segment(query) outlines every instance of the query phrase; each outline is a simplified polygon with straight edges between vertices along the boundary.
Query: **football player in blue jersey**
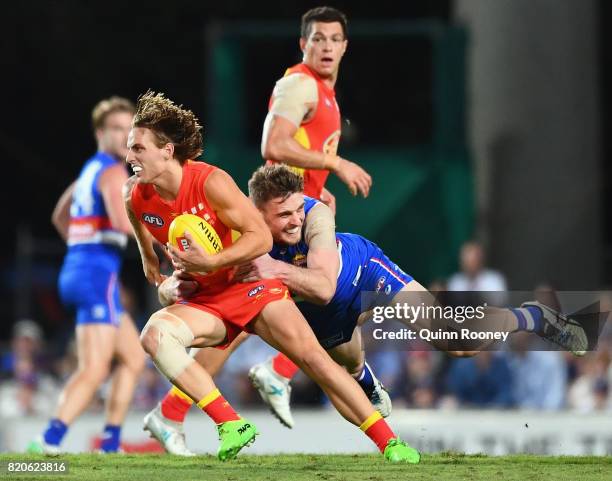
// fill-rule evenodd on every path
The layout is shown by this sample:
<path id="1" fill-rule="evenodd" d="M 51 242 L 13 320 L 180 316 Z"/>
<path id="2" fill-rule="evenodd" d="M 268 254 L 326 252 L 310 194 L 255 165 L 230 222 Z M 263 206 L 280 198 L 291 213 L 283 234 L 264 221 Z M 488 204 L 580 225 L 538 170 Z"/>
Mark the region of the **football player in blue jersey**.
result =
<path id="1" fill-rule="evenodd" d="M 106 420 L 100 450 L 104 452 L 118 452 L 120 445 L 120 430 L 131 400 L 138 377 L 145 364 L 145 356 L 139 341 L 139 334 L 131 317 L 121 306 L 118 283 L 123 251 L 132 228 L 123 204 L 122 188 L 128 176 L 124 163 L 127 152 L 127 137 L 131 128 L 135 107 L 129 100 L 119 97 L 112 97 L 99 102 L 92 111 L 92 123 L 98 151 L 85 162 L 78 177 L 61 196 L 53 212 L 52 221 L 67 245 L 67 250 L 58 280 L 58 288 L 63 304 L 76 311 L 76 333 L 78 368 L 65 385 L 59 399 L 55 415 L 42 435 L 30 443 L 27 451 L 52 455 L 60 453 L 60 444 L 70 425 L 87 407 L 98 389 L 109 375 L 112 362 L 116 361 L 106 408 Z"/>

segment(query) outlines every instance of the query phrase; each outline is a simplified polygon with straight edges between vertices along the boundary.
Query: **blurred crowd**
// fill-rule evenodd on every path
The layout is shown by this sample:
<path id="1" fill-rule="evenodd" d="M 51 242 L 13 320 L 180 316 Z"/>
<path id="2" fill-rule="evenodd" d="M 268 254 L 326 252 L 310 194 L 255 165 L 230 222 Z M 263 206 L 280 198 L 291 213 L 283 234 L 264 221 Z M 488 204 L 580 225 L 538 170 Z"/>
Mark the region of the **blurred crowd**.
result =
<path id="1" fill-rule="evenodd" d="M 474 408 L 555 410 L 568 409 L 583 413 L 594 412 L 612 412 L 612 362 L 612 322 L 607 321 L 600 333 L 598 348 L 580 359 L 561 351 L 549 350 L 545 342 L 533 334 L 515 333 L 503 349 L 486 351 L 470 358 L 453 358 L 442 352 L 431 350 L 398 350 L 365 343 L 368 363 L 389 391 L 396 407 L 439 409 Z M 46 343 L 41 327 L 34 320 L 22 319 L 14 325 L 10 342 L 0 351 L 0 416 L 49 415 L 62 385 L 76 367 L 75 343 L 71 340 L 58 354 Z M 483 248 L 477 243 L 469 242 L 464 245 L 460 253 L 461 270 L 449 278 L 432 284 L 431 289 L 454 291 L 483 291 L 491 304 L 503 305 L 506 300 L 506 282 L 502 274 L 486 267 Z M 230 359 L 217 379 L 219 387 L 233 404 L 252 407 L 262 406 L 257 394 L 246 377 L 249 367 L 273 355 L 274 351 L 253 335 Z M 136 390 L 132 410 L 147 411 L 154 407 L 169 388 L 169 384 L 149 361 Z M 300 372 L 293 380 L 292 405 L 314 407 L 330 405 L 320 389 Z M 142 325 L 148 317 L 137 310 L 138 304 L 129 289 L 124 288 L 121 295 L 124 305 Z M 88 410 L 102 413 L 106 390 L 104 386 Z M 612 295 L 600 298 L 600 310 L 607 313 L 612 309 Z M 546 287 L 539 286 L 535 295 L 548 292 Z"/>

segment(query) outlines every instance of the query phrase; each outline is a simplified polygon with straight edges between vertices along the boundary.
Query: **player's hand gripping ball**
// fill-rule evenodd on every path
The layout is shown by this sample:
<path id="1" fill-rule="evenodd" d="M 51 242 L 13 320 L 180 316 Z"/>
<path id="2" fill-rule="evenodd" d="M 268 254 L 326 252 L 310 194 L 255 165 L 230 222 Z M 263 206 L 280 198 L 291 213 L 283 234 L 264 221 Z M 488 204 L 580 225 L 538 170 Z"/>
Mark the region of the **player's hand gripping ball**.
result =
<path id="1" fill-rule="evenodd" d="M 222 243 L 217 233 L 210 224 L 200 217 L 190 214 L 183 214 L 174 219 L 169 228 L 168 237 L 169 243 L 179 251 L 187 253 L 190 243 L 186 236 L 185 232 L 188 231 L 192 243 L 195 242 L 207 253 L 212 255 L 217 253 L 223 249 Z M 171 253 L 175 268 L 194 272 L 197 270 L 189 267 L 190 261 L 200 265 L 204 259 L 195 260 L 197 258 L 188 259 L 192 256 L 185 257 Z"/>

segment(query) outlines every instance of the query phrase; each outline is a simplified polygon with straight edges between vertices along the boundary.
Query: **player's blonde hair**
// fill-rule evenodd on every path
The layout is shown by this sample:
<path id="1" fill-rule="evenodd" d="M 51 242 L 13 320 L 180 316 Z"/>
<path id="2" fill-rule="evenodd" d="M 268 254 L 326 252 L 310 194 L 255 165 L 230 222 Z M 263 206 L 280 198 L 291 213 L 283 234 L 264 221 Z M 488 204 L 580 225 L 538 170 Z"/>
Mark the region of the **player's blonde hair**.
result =
<path id="1" fill-rule="evenodd" d="M 189 159 L 194 159 L 202 154 L 202 128 L 196 116 L 192 111 L 184 109 L 181 105 L 177 106 L 174 102 L 165 97 L 163 93 L 156 93 L 150 90 L 138 98 L 133 126 L 150 129 L 156 138 L 158 148 L 170 142 L 174 145 L 174 157 L 182 164 Z"/>
<path id="2" fill-rule="evenodd" d="M 259 207 L 264 203 L 275 198 L 279 198 L 285 199 L 294 193 L 303 192 L 303 177 L 299 175 L 283 164 L 273 164 L 260 167 L 253 174 L 248 183 L 249 194 L 255 205 Z"/>
<path id="3" fill-rule="evenodd" d="M 131 101 L 125 98 L 117 96 L 111 96 L 110 98 L 104 99 L 97 103 L 94 107 L 91 115 L 93 131 L 103 128 L 107 117 L 112 114 L 118 112 L 126 112 L 134 115 L 135 111 L 135 106 Z"/>

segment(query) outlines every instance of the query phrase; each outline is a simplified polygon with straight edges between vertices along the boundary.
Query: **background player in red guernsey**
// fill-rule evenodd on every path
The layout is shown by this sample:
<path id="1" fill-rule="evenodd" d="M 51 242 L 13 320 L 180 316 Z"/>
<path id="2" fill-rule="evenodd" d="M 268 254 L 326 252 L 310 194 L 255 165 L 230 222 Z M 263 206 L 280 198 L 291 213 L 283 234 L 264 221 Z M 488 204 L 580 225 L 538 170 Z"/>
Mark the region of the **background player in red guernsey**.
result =
<path id="1" fill-rule="evenodd" d="M 338 77 L 339 65 L 348 45 L 346 15 L 333 7 L 317 7 L 306 12 L 302 17 L 299 45 L 303 53 L 303 62 L 287 69 L 284 77 L 277 82 L 272 95 L 269 112 L 264 123 L 262 139 L 262 156 L 270 162 L 279 162 L 287 164 L 304 177 L 304 193 L 327 204 L 335 214 L 335 198 L 324 186 L 330 171 L 335 173 L 347 186 L 353 195 L 360 193 L 366 198 L 372 183 L 370 175 L 358 165 L 336 155 L 341 131 L 340 110 L 335 98 L 334 88 Z M 294 423 L 289 407 L 290 393 L 289 381 L 298 371 L 297 366 L 281 353 L 267 362 L 253 367 L 250 375 L 262 398 L 271 408 L 273 412 L 284 425 L 292 427 Z"/>
<path id="2" fill-rule="evenodd" d="M 336 101 L 334 88 L 337 80 L 340 62 L 347 48 L 347 20 L 343 13 L 331 7 L 317 7 L 303 14 L 301 26 L 300 48 L 303 53 L 303 62 L 286 69 L 285 76 L 276 83 L 270 103 L 269 112 L 264 123 L 262 139 L 262 156 L 270 162 L 278 162 L 287 164 L 304 177 L 304 193 L 329 205 L 335 212 L 335 199 L 324 187 L 328 174 L 333 172 L 345 183 L 353 195 L 360 193 L 366 198 L 372 183 L 370 175 L 358 165 L 336 155 L 341 132 L 341 120 L 339 107 Z"/>
<path id="3" fill-rule="evenodd" d="M 165 376 L 192 399 L 217 425 L 221 442 L 218 453 L 219 459 L 230 459 L 254 439 L 257 432 L 255 426 L 238 415 L 220 393 L 206 370 L 185 352 L 188 347 L 227 346 L 242 330 L 256 333 L 267 343 L 284 352 L 318 383 L 341 414 L 350 422 L 360 427 L 381 449 L 388 460 L 418 462 L 419 454 L 398 440 L 355 381 L 343 368 L 334 363 L 318 342 L 311 329 L 291 299 L 285 286 L 276 279 L 247 283 L 233 281 L 233 267 L 268 253 L 272 246 L 272 236 L 261 215 L 228 174 L 214 166 L 190 160 L 200 155 L 202 139 L 198 122 L 193 113 L 177 106 L 161 94 L 149 92 L 139 99 L 136 115 L 128 139 L 128 162 L 135 174 L 126 184 L 125 195 L 126 209 L 135 232 L 146 277 L 155 284 L 163 280 L 153 248 L 153 238 L 162 243 L 167 243 L 169 225 L 176 214 L 191 213 L 206 219 L 218 233 L 224 248 L 217 254 L 209 255 L 185 233 L 189 248 L 182 252 L 168 245 L 175 269 L 185 272 L 209 274 L 194 274 L 200 289 L 187 300 L 181 300 L 152 314 L 141 335 L 142 346 Z M 233 243 L 231 229 L 242 235 Z"/>

